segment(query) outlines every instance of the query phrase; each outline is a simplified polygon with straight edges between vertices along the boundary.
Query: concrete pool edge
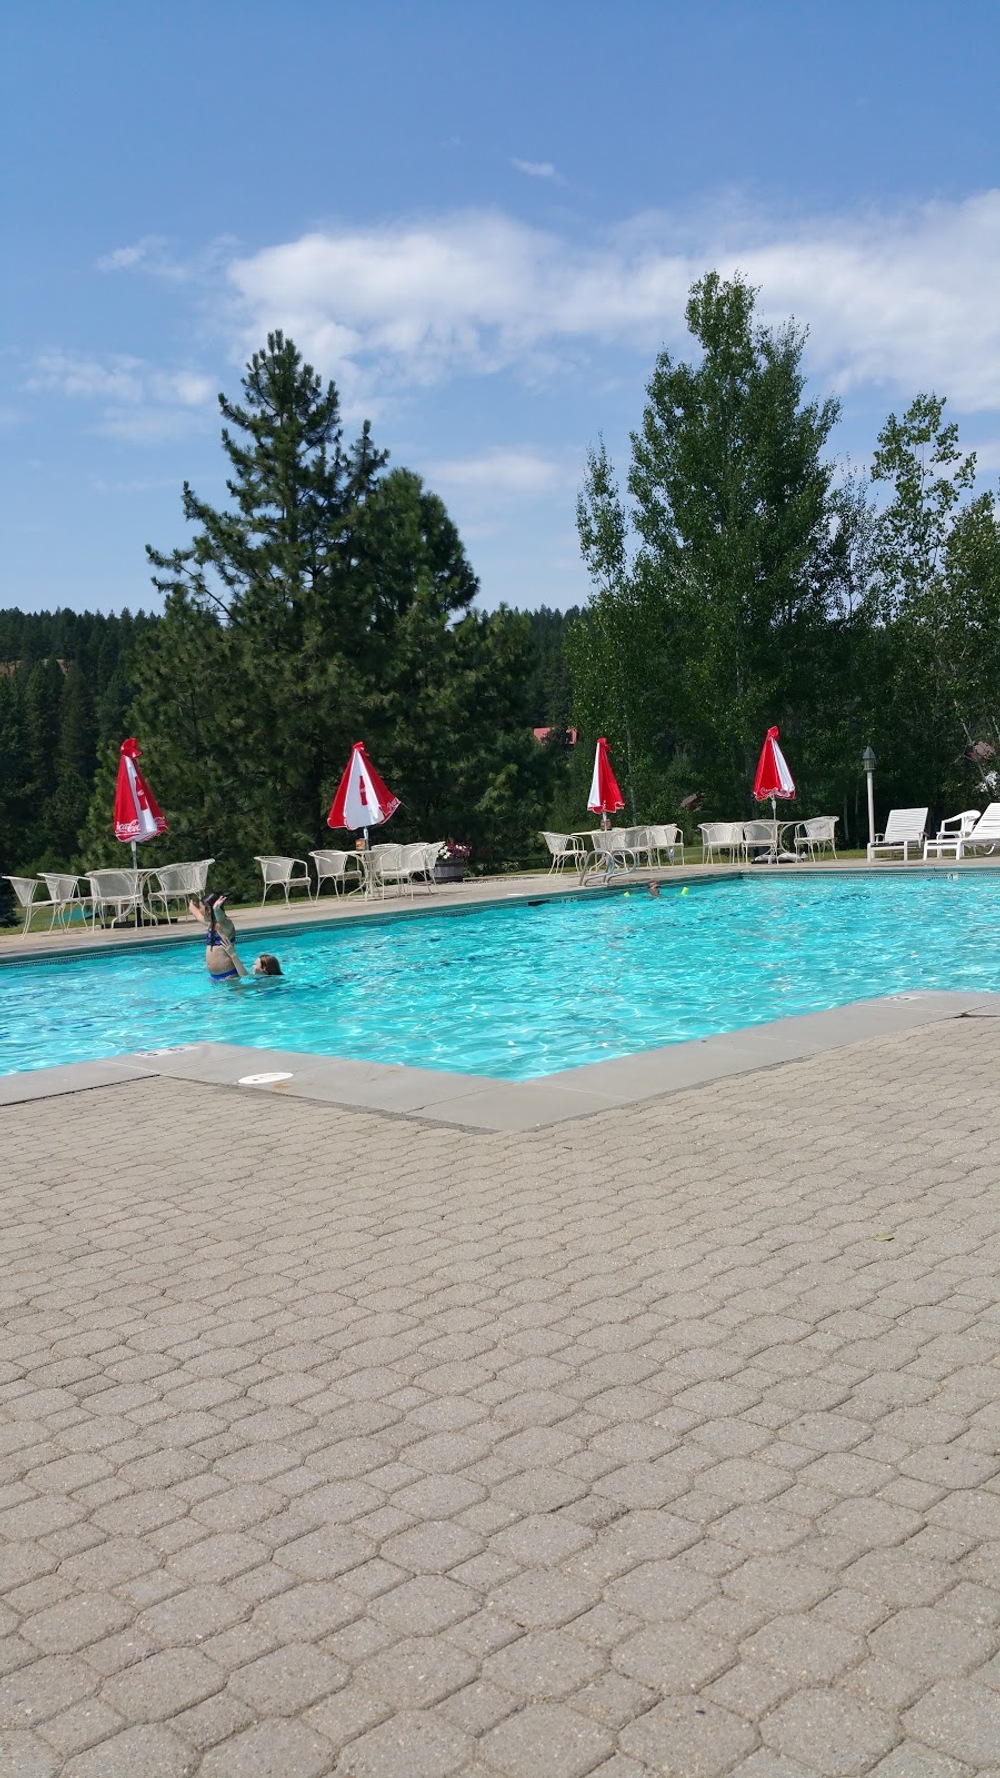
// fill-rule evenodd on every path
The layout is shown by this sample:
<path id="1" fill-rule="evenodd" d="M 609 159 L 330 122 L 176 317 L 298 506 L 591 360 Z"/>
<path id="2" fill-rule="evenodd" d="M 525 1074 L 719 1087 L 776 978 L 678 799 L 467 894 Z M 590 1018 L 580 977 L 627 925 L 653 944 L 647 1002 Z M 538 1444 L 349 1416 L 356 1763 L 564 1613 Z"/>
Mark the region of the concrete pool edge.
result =
<path id="1" fill-rule="evenodd" d="M 670 1045 L 521 1082 L 294 1052 L 205 1043 L 0 1076 L 0 1107 L 160 1076 L 329 1104 L 348 1110 L 403 1116 L 478 1133 L 521 1132 L 542 1129 L 738 1075 L 768 1069 L 877 1037 L 964 1016 L 1000 1017 L 1000 994 L 980 992 L 913 991 L 749 1027 L 722 1035 Z"/>

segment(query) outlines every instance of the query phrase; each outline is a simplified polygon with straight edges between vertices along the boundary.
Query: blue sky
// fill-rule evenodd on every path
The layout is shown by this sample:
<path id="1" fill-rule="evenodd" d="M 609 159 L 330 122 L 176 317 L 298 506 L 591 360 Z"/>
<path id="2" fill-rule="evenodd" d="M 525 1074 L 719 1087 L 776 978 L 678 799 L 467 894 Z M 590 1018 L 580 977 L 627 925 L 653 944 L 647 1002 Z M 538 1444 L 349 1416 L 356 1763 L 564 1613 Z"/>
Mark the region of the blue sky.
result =
<path id="1" fill-rule="evenodd" d="M 370 414 L 378 441 L 440 491 L 461 528 L 487 604 L 566 605 L 586 597 L 573 511 L 587 445 L 601 433 L 622 469 L 657 350 L 687 351 L 682 312 L 688 284 L 708 267 L 741 268 L 760 288 L 763 314 L 808 323 L 811 391 L 840 394 L 845 413 L 833 444 L 844 462 L 867 463 L 880 422 L 924 387 L 942 393 L 991 483 L 1000 471 L 1000 9 L 994 0 L 845 0 L 836 8 L 806 0 L 504 0 L 410 0 L 410 4 L 242 0 L 38 0 L 4 10 L 0 39 L 6 267 L 0 298 L 3 604 L 108 609 L 154 605 L 142 547 L 185 541 L 178 494 L 185 476 L 208 499 L 225 497 L 215 393 L 236 392 L 242 361 L 279 324 L 339 386 L 351 428 Z"/>

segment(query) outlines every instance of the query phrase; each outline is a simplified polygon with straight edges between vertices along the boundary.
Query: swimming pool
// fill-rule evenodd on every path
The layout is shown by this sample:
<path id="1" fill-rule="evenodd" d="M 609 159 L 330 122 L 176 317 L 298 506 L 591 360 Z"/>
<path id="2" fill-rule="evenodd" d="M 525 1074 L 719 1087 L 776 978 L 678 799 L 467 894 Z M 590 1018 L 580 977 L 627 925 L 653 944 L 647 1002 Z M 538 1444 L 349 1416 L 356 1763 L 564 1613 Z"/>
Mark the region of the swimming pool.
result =
<path id="1" fill-rule="evenodd" d="M 917 989 L 1000 990 L 1000 875 L 986 873 L 752 878 L 681 886 L 668 880 L 656 900 L 640 889 L 358 923 L 268 933 L 286 972 L 284 978 L 238 986 L 208 981 L 198 940 L 87 957 L 0 966 L 0 1074 L 205 1040 L 432 1068 L 520 1080 L 861 999 Z"/>

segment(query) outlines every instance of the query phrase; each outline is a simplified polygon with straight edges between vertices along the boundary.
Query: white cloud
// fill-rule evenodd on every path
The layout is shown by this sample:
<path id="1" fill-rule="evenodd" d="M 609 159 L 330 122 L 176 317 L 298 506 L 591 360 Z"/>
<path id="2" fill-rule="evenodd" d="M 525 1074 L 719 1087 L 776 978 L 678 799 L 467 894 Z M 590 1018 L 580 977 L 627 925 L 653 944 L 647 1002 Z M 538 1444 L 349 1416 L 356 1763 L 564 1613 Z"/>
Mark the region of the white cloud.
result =
<path id="1" fill-rule="evenodd" d="M 511 164 L 514 168 L 529 177 L 551 180 L 560 183 L 564 183 L 554 164 L 550 162 L 535 162 L 512 157 Z"/>
<path id="2" fill-rule="evenodd" d="M 166 245 L 165 237 L 149 235 L 134 243 L 117 249 L 98 259 L 97 264 L 99 270 L 107 272 L 136 269 L 140 266 L 148 266 L 151 260 L 159 260 Z"/>
<path id="3" fill-rule="evenodd" d="M 97 429 L 104 433 L 141 442 L 154 442 L 184 433 L 216 392 L 211 379 L 192 370 L 161 371 L 137 358 L 116 353 L 101 359 L 54 349 L 37 356 L 27 383 L 28 389 L 56 391 L 66 397 L 84 399 L 101 405 Z"/>
<path id="4" fill-rule="evenodd" d="M 665 342 L 690 350 L 682 315 L 689 285 L 710 266 L 729 276 L 738 269 L 761 288 L 761 312 L 772 321 L 793 313 L 810 327 L 809 363 L 843 391 L 868 381 L 906 393 L 932 386 L 967 412 L 1000 406 L 1000 314 L 994 298 L 1000 271 L 1000 191 L 990 191 L 957 204 L 934 203 L 904 213 L 782 224 L 738 210 L 684 228 L 666 216 L 642 216 L 587 246 L 496 212 L 462 212 L 423 222 L 317 231 L 230 262 L 228 273 L 241 321 L 241 347 L 255 346 L 268 327 L 282 326 L 314 362 L 337 375 L 349 400 L 395 384 L 435 384 L 457 374 L 489 374 L 511 368 L 537 378 L 614 345 L 649 355 Z"/>
<path id="5" fill-rule="evenodd" d="M 138 272 L 170 282 L 183 283 L 210 278 L 230 257 L 237 243 L 234 236 L 224 234 L 214 238 L 186 262 L 179 259 L 171 252 L 171 241 L 165 236 L 150 234 L 133 243 L 122 246 L 98 258 L 97 269 L 103 273 Z"/>
<path id="6" fill-rule="evenodd" d="M 567 480 L 565 474 L 556 462 L 531 449 L 508 449 L 497 447 L 476 456 L 456 459 L 443 459 L 427 464 L 427 476 L 432 485 L 473 494 L 530 496 L 547 493 Z"/>
<path id="7" fill-rule="evenodd" d="M 28 387 L 56 389 L 66 396 L 137 402 L 142 399 L 143 389 L 140 360 L 123 355 L 112 355 L 103 360 L 57 350 L 39 354 Z"/>

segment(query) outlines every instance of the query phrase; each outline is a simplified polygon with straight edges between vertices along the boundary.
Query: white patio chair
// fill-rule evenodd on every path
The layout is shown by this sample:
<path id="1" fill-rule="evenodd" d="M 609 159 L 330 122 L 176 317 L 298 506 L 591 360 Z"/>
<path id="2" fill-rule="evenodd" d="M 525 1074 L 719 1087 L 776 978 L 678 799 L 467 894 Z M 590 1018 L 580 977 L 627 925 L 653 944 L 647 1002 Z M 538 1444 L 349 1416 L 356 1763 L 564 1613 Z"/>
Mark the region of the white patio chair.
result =
<path id="1" fill-rule="evenodd" d="M 402 891 L 406 887 L 412 895 L 414 866 L 412 861 L 404 862 L 404 849 L 402 845 L 393 843 L 383 843 L 370 848 L 373 891 L 379 893 L 384 897 L 387 885 L 393 884 Z"/>
<path id="2" fill-rule="evenodd" d="M 272 855 L 255 855 L 255 860 L 261 868 L 263 881 L 262 907 L 270 887 L 277 887 L 284 890 L 286 906 L 289 902 L 289 893 L 292 888 L 305 887 L 308 898 L 312 900 L 312 889 L 308 863 L 303 859 Z"/>
<path id="3" fill-rule="evenodd" d="M 744 851 L 747 858 L 765 853 L 771 861 L 777 860 L 779 823 L 775 820 L 759 819 L 743 823 L 742 828 Z"/>
<path id="4" fill-rule="evenodd" d="M 664 852 L 670 864 L 674 863 L 678 848 L 683 862 L 683 838 L 678 824 L 653 824 L 648 829 L 651 861 L 654 857 L 657 865 L 662 865 Z"/>
<path id="5" fill-rule="evenodd" d="M 589 832 L 591 851 L 585 861 L 583 868 L 583 875 L 602 869 L 609 878 L 621 869 L 627 872 L 634 870 L 637 862 L 635 852 L 625 842 L 626 835 L 634 834 L 634 830 L 609 828 L 599 829 Z"/>
<path id="6" fill-rule="evenodd" d="M 72 874 L 43 872 L 39 874 L 45 883 L 54 906 L 49 929 L 58 917 L 61 925 L 68 926 L 75 910 L 79 909 L 86 927 L 88 910 L 93 914 L 92 896 L 80 894 L 80 878 Z"/>
<path id="7" fill-rule="evenodd" d="M 980 810 L 966 810 L 955 816 L 942 821 L 935 837 L 924 841 L 923 857 L 926 861 L 933 851 L 940 858 L 943 853 L 953 852 L 957 861 L 963 854 L 965 842 L 969 839 L 981 819 Z"/>
<path id="8" fill-rule="evenodd" d="M 794 847 L 798 856 L 807 851 L 812 862 L 828 844 L 836 860 L 835 830 L 839 817 L 824 817 L 807 818 L 798 824 L 794 836 Z"/>
<path id="9" fill-rule="evenodd" d="M 24 909 L 24 921 L 22 929 L 22 936 L 26 936 L 29 930 L 33 912 L 47 907 L 51 909 L 50 930 L 55 920 L 59 902 L 53 898 L 47 899 L 37 897 L 40 886 L 39 878 L 25 878 L 8 875 L 5 879 L 11 884 L 19 906 Z"/>
<path id="10" fill-rule="evenodd" d="M 444 840 L 432 842 L 426 842 L 424 846 L 426 875 L 431 888 L 435 890 L 438 886 L 435 875 L 435 867 L 439 861 L 446 845 Z"/>
<path id="11" fill-rule="evenodd" d="M 946 840 L 939 839 L 932 842 L 940 857 L 945 850 L 954 850 L 956 861 L 961 859 L 970 849 L 985 849 L 989 855 L 1000 845 L 1000 803 L 991 803 L 966 835 Z"/>
<path id="12" fill-rule="evenodd" d="M 921 856 L 926 830 L 928 807 L 891 810 L 883 834 L 876 834 L 874 842 L 870 842 L 867 847 L 867 860 L 873 863 L 881 853 L 901 852 L 904 864 L 909 861 L 911 847 L 915 848 L 915 856 Z"/>
<path id="13" fill-rule="evenodd" d="M 347 893 L 351 889 L 363 887 L 363 871 L 357 850 L 328 849 L 310 851 L 309 856 L 313 861 L 317 879 L 315 893 L 318 900 L 324 881 L 331 880 L 336 895 Z M 348 874 L 352 880 L 348 885 Z M 349 874 L 348 865 L 353 867 Z"/>
<path id="14" fill-rule="evenodd" d="M 713 862 L 713 852 L 728 852 L 731 863 L 745 857 L 744 837 L 744 824 L 740 822 L 711 822 L 699 824 L 699 830 L 702 836 L 703 862 L 709 864 Z"/>
<path id="15" fill-rule="evenodd" d="M 409 871 L 411 884 L 421 880 L 428 888 L 434 888 L 433 870 L 440 848 L 440 843 L 415 842 L 402 846 L 401 866 Z"/>
<path id="16" fill-rule="evenodd" d="M 141 915 L 143 908 L 143 884 L 144 872 L 138 869 L 106 869 L 87 873 L 87 879 L 93 904 L 95 925 L 99 918 L 103 925 L 106 908 L 114 909 L 113 918 L 116 923 L 125 921 L 131 913 Z"/>
<path id="17" fill-rule="evenodd" d="M 186 909 L 189 900 L 202 898 L 206 889 L 208 872 L 214 861 L 214 857 L 197 861 L 171 864 L 157 868 L 149 874 L 146 890 L 151 909 L 155 903 L 162 904 L 164 918 L 169 922 L 169 901 L 181 902 Z"/>
<path id="18" fill-rule="evenodd" d="M 579 836 L 541 830 L 543 838 L 550 854 L 550 874 L 561 872 L 570 861 L 575 867 L 581 865 L 585 854 L 585 850 Z"/>
<path id="19" fill-rule="evenodd" d="M 619 830 L 619 844 L 634 856 L 637 864 L 644 858 L 648 866 L 652 866 L 652 854 L 654 849 L 650 839 L 650 830 L 648 826 L 638 826 Z"/>

